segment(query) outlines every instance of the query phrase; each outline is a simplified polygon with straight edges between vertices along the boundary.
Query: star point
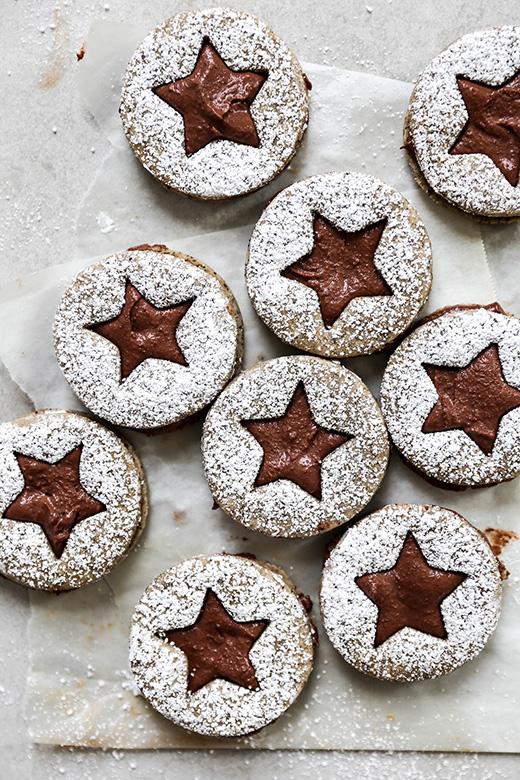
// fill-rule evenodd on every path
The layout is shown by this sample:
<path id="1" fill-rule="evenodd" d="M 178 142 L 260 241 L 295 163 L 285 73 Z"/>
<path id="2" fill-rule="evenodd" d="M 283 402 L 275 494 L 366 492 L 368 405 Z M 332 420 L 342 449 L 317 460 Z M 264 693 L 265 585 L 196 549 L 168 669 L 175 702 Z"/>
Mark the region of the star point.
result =
<path id="1" fill-rule="evenodd" d="M 431 433 L 452 430 L 463 430 L 478 446 L 487 455 L 492 454 L 502 416 L 520 405 L 520 391 L 508 385 L 504 378 L 497 345 L 492 344 L 481 352 L 465 367 L 457 368 L 423 364 L 438 393 L 438 399 L 422 426 L 422 433 Z"/>
<path id="2" fill-rule="evenodd" d="M 351 232 L 342 230 L 336 227 L 320 215 L 316 214 L 313 221 L 314 243 L 311 252 L 281 271 L 281 276 L 297 281 L 313 289 L 318 295 L 320 309 L 325 328 L 331 328 L 353 298 L 378 295 L 385 296 L 392 295 L 392 290 L 374 265 L 374 256 L 387 222 L 382 220 L 363 229 Z"/>
<path id="3" fill-rule="evenodd" d="M 56 557 L 60 559 L 71 532 L 75 525 L 85 519 L 106 510 L 106 506 L 91 496 L 81 485 L 79 474 L 79 468 L 82 450 L 81 444 L 57 462 L 51 463 L 16 453 L 16 458 L 24 479 L 24 487 L 21 492 L 4 512 L 3 517 L 16 521 L 36 523 L 41 526 Z"/>
<path id="4" fill-rule="evenodd" d="M 183 116 L 185 131 L 185 146 L 187 157 L 191 156 L 214 140 L 223 139 L 259 148 L 260 143 L 250 109 L 252 103 L 267 77 L 267 74 L 248 71 L 232 71 L 219 55 L 208 39 L 204 39 L 194 70 L 189 76 L 154 88 L 155 94 Z"/>
<path id="5" fill-rule="evenodd" d="M 263 460 L 255 482 L 255 488 L 282 479 L 288 479 L 321 501 L 321 465 L 326 456 L 342 444 L 352 439 L 353 435 L 327 429 L 319 425 L 313 418 L 303 382 L 300 381 L 282 417 L 264 420 L 241 420 L 242 424 L 254 437 L 264 450 Z"/>
<path id="6" fill-rule="evenodd" d="M 464 580 L 467 575 L 459 572 L 450 572 L 432 567 L 428 564 L 413 534 L 409 531 L 393 569 L 361 575 L 355 578 L 355 582 L 363 592 L 378 608 L 378 613 L 374 646 L 376 648 L 402 629 L 408 627 L 445 640 L 447 636 L 440 605 Z"/>
<path id="7" fill-rule="evenodd" d="M 259 687 L 254 668 L 249 657 L 250 650 L 269 624 L 268 620 L 247 621 L 243 622 L 235 621 L 227 611 L 220 600 L 212 590 L 208 588 L 202 608 L 194 624 L 188 627 L 166 631 L 165 638 L 185 653 L 189 667 L 188 678 L 188 689 L 192 694 L 216 679 L 224 679 L 243 687 L 256 691 Z"/>
<path id="8" fill-rule="evenodd" d="M 489 157 L 513 187 L 518 185 L 520 162 L 520 72 L 499 86 L 491 86 L 459 77 L 457 83 L 468 113 L 467 122 L 450 150 L 450 154 L 483 154 Z"/>
<path id="9" fill-rule="evenodd" d="M 121 312 L 113 319 L 89 326 L 89 329 L 108 339 L 119 349 L 121 360 L 121 380 L 126 379 L 136 367 L 149 358 L 164 359 L 184 366 L 188 364 L 177 342 L 176 331 L 182 319 L 192 304 L 193 299 L 164 308 L 157 308 L 147 301 L 131 283 L 127 281 L 125 292 L 125 301 Z"/>

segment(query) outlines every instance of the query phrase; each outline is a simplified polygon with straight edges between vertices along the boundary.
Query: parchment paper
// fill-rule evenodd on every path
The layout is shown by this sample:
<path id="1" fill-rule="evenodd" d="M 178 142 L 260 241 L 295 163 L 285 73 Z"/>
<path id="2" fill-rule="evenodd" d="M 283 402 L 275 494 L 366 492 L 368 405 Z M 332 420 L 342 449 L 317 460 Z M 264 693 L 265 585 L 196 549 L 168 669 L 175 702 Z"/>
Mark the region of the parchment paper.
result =
<path id="1" fill-rule="evenodd" d="M 520 751 L 519 662 L 520 542 L 512 542 L 502 556 L 512 575 L 504 588 L 503 613 L 496 633 L 478 659 L 445 678 L 407 686 L 371 680 L 348 666 L 330 646 L 314 606 L 321 639 L 311 680 L 295 705 L 274 724 L 248 739 L 217 741 L 190 735 L 163 719 L 138 696 L 127 667 L 127 628 L 135 603 L 153 577 L 182 558 L 202 553 L 250 551 L 283 567 L 303 591 L 316 600 L 323 552 L 330 535 L 307 540 L 275 540 L 247 530 L 215 510 L 203 476 L 200 453 L 200 423 L 175 434 L 151 438 L 126 433 L 143 461 L 151 490 L 151 510 L 147 527 L 137 548 L 102 582 L 60 596 L 31 592 L 30 642 L 32 661 L 27 687 L 25 711 L 31 737 L 34 742 L 115 748 L 198 747 L 315 748 Z M 399 152 L 401 125 L 411 86 L 404 83 L 307 64 L 304 68 L 313 83 L 311 123 L 306 140 L 290 171 L 260 193 L 225 204 L 198 204 L 165 191 L 144 171 L 126 145 L 117 116 L 119 85 L 126 60 L 146 30 L 101 22 L 91 30 L 84 60 L 78 65 L 80 90 L 113 146 L 79 208 L 77 259 L 4 286 L 0 291 L 1 356 L 11 375 L 37 407 L 81 408 L 55 364 L 50 325 L 62 290 L 80 270 L 102 255 L 142 242 L 162 242 L 205 261 L 223 275 L 238 299 L 246 324 L 245 366 L 289 351 L 258 321 L 248 301 L 242 274 L 248 238 L 265 201 L 278 189 L 303 176 L 326 170 L 363 170 L 398 186 L 417 208 L 432 238 L 435 282 L 427 310 L 462 301 L 487 303 L 495 298 L 478 225 L 434 204 L 413 186 L 403 152 Z M 393 456 L 389 473 L 368 509 L 394 502 L 438 503 L 454 508 L 481 528 L 492 526 L 519 531 L 519 480 L 489 489 L 454 493 L 434 488 L 409 471 Z M 346 361 L 347 366 L 360 373 L 377 396 L 384 356 Z"/>

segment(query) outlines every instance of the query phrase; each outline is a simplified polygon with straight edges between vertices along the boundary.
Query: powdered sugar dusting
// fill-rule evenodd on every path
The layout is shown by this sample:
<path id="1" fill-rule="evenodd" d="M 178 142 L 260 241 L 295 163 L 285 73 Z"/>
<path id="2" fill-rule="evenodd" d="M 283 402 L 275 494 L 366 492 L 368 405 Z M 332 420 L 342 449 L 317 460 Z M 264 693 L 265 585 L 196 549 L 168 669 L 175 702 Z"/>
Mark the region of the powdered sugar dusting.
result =
<path id="1" fill-rule="evenodd" d="M 167 20 L 146 37 L 129 62 L 122 94 L 120 112 L 127 138 L 135 152 L 148 170 L 167 185 L 186 194 L 206 199 L 221 199 L 246 193 L 262 186 L 283 170 L 294 154 L 307 125 L 308 113 L 308 97 L 300 65 L 287 46 L 262 23 L 253 16 L 225 8 L 214 8 L 180 14 Z M 193 71 L 204 39 L 209 39 L 229 68 L 239 71 L 267 72 L 268 76 L 251 106 L 250 111 L 260 142 L 258 148 L 222 139 L 212 142 L 190 157 L 185 154 L 184 122 L 181 115 L 152 92 L 153 88 L 186 77 Z"/>
<path id="2" fill-rule="evenodd" d="M 310 177 L 283 190 L 265 209 L 252 234 L 246 273 L 248 291 L 257 312 L 264 322 L 283 340 L 297 347 L 326 356 L 343 357 L 370 353 L 382 349 L 408 327 L 426 301 L 431 285 L 431 248 L 426 230 L 415 211 L 401 195 L 386 184 L 371 177 L 353 173 L 330 173 Z M 325 328 L 316 292 L 309 287 L 281 276 L 281 271 L 311 251 L 314 243 L 313 222 L 315 214 L 321 215 L 339 229 L 353 232 L 386 218 L 387 223 L 374 257 L 374 264 L 392 290 L 392 296 L 366 296 L 352 299 L 331 328 Z"/>
<path id="3" fill-rule="evenodd" d="M 506 26 L 483 30 L 463 36 L 438 55 L 421 74 L 412 95 L 409 111 L 409 127 L 418 164 L 430 186 L 452 204 L 468 212 L 484 216 L 520 216 L 520 190 L 511 184 L 486 154 L 463 154 L 451 155 L 449 151 L 467 122 L 468 113 L 456 80 L 460 77 L 498 87 L 520 70 L 520 27 Z"/>
<path id="4" fill-rule="evenodd" d="M 470 523 L 453 511 L 435 506 L 393 505 L 385 507 L 362 519 L 347 531 L 333 551 L 323 570 L 320 599 L 325 628 L 333 644 L 346 660 L 365 673 L 386 679 L 404 682 L 433 678 L 452 671 L 477 655 L 482 649 L 495 628 L 500 614 L 501 582 L 497 561 L 488 543 Z M 355 582 L 355 578 L 364 574 L 391 569 L 395 565 L 407 534 L 411 530 L 429 565 L 446 571 L 456 571 L 467 575 L 464 581 L 442 601 L 441 611 L 448 638 L 441 639 L 408 627 L 402 629 L 376 648 L 374 644 L 378 609 Z"/>
<path id="5" fill-rule="evenodd" d="M 58 361 L 71 387 L 86 406 L 101 417 L 115 424 L 139 428 L 151 428 L 175 423 L 198 411 L 210 402 L 240 366 L 242 350 L 242 335 L 240 315 L 232 294 L 219 277 L 204 266 L 180 254 L 140 250 L 118 253 L 87 269 L 71 284 L 62 297 L 54 323 L 55 348 Z M 91 325 L 116 317 L 123 308 L 127 279 L 153 305 L 160 308 L 195 299 L 176 330 L 177 341 L 188 365 L 150 358 L 138 365 L 125 380 L 121 381 L 119 350 L 112 342 L 87 328 Z"/>
<path id="6" fill-rule="evenodd" d="M 133 452 L 115 434 L 83 415 L 52 410 L 31 414 L 0 427 L 0 570 L 5 576 L 29 587 L 47 590 L 75 588 L 101 578 L 124 557 L 145 523 L 147 505 L 146 484 Z M 82 521 L 74 526 L 61 557 L 57 559 L 39 524 L 12 520 L 1 516 L 24 487 L 24 479 L 15 456 L 15 452 L 52 463 L 57 462 L 80 445 L 82 449 L 79 470 L 81 484 L 87 492 L 106 506 L 106 510 Z"/>
<path id="7" fill-rule="evenodd" d="M 378 488 L 386 470 L 389 454 L 388 440 L 384 423 L 376 402 L 369 390 L 355 374 L 339 364 L 308 356 L 290 356 L 260 363 L 242 374 L 226 388 L 211 408 L 204 425 L 202 447 L 206 478 L 216 501 L 225 512 L 246 526 L 274 536 L 310 536 L 337 526 L 347 521 L 363 508 Z M 241 420 L 274 418 L 283 416 L 299 382 L 303 382 L 314 420 L 327 429 L 354 435 L 352 439 L 337 448 L 324 459 L 321 465 L 322 496 L 320 501 L 291 481 L 283 479 L 255 488 L 255 482 L 263 457 L 262 447 L 241 424 Z"/>
<path id="8" fill-rule="evenodd" d="M 306 681 L 312 667 L 313 650 L 311 633 L 307 616 L 296 594 L 288 585 L 285 577 L 258 562 L 233 556 L 215 555 L 189 559 L 163 573 L 151 584 L 136 607 L 132 621 L 130 639 L 130 662 L 139 687 L 146 698 L 164 715 L 185 728 L 207 735 L 220 736 L 239 736 L 257 730 L 279 717 L 296 698 Z M 252 690 L 218 678 L 192 694 L 188 690 L 188 669 L 185 653 L 162 638 L 166 630 L 192 626 L 201 611 L 207 588 L 214 592 L 233 619 L 238 621 L 267 620 L 269 624 L 252 646 L 249 655 L 259 686 L 258 690 Z"/>
<path id="9" fill-rule="evenodd" d="M 513 478 L 520 473 L 520 408 L 513 409 L 502 417 L 491 455 L 485 455 L 475 442 L 462 430 L 452 430 L 435 433 L 422 433 L 422 426 L 438 399 L 437 391 L 423 364 L 463 368 L 492 343 L 497 345 L 505 382 L 520 390 L 520 321 L 515 317 L 492 312 L 481 308 L 445 314 L 417 328 L 392 355 L 384 374 L 381 387 L 381 405 L 391 438 L 405 458 L 427 475 L 444 482 L 461 485 L 487 485 Z"/>

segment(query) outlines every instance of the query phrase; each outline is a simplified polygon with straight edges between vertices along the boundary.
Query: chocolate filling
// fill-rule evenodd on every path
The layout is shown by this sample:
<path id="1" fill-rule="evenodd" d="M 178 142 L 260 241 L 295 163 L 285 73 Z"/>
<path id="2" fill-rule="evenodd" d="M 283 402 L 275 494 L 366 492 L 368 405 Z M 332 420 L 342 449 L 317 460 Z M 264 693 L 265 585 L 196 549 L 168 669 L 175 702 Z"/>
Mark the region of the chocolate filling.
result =
<path id="1" fill-rule="evenodd" d="M 321 312 L 325 328 L 331 328 L 353 298 L 380 295 L 392 295 L 392 291 L 374 264 L 374 256 L 388 221 L 382 220 L 361 230 L 350 232 L 338 229 L 322 216 L 317 213 L 314 217 L 314 244 L 311 252 L 281 271 L 283 277 L 299 282 L 313 289 L 318 295 Z"/>
<path id="2" fill-rule="evenodd" d="M 252 434 L 265 451 L 261 466 L 255 481 L 255 488 L 282 479 L 288 479 L 321 501 L 321 464 L 324 458 L 342 444 L 352 439 L 353 435 L 325 429 L 316 423 L 312 416 L 303 382 L 300 381 L 283 417 L 265 420 L 242 420 L 241 424 Z"/>
<path id="3" fill-rule="evenodd" d="M 106 510 L 106 506 L 87 493 L 80 482 L 79 469 L 82 450 L 81 444 L 56 463 L 50 463 L 17 453 L 15 455 L 25 481 L 24 488 L 4 512 L 3 517 L 22 522 L 30 522 L 39 524 L 44 532 L 56 557 L 61 558 L 72 529 L 79 522 Z"/>
<path id="4" fill-rule="evenodd" d="M 457 76 L 457 84 L 469 114 L 467 122 L 450 150 L 450 154 L 483 154 L 489 157 L 505 177 L 511 186 L 516 187 L 518 183 L 520 162 L 520 72 L 500 86 L 496 87 L 469 80 L 461 76 Z"/>
<path id="5" fill-rule="evenodd" d="M 449 572 L 429 566 L 413 534 L 409 531 L 396 563 L 392 569 L 358 576 L 354 580 L 368 598 L 378 606 L 378 614 L 374 646 L 376 648 L 406 626 L 442 639 L 448 638 L 440 607 L 443 600 L 449 595 L 463 582 L 467 575 L 459 572 Z"/>
<path id="6" fill-rule="evenodd" d="M 443 367 L 427 364 L 423 364 L 438 393 L 438 400 L 423 424 L 422 431 L 428 433 L 461 429 L 475 442 L 486 455 L 490 455 L 494 446 L 500 422 L 504 414 L 520 406 L 520 392 L 506 383 L 502 371 L 497 344 L 492 344 L 484 350 L 466 366 L 461 368 Z"/>
<path id="7" fill-rule="evenodd" d="M 208 588 L 202 609 L 195 623 L 189 627 L 166 631 L 164 635 L 167 641 L 173 644 L 185 653 L 189 665 L 188 682 L 188 690 L 193 693 L 216 679 L 224 679 L 243 687 L 255 690 L 259 688 L 254 669 L 249 658 L 249 653 L 253 645 L 270 623 L 266 620 L 241 622 L 234 621 L 213 591 Z"/>
<path id="8" fill-rule="evenodd" d="M 218 139 L 223 139 L 259 148 L 260 143 L 250 111 L 250 107 L 267 77 L 268 73 L 259 73 L 248 71 L 239 72 L 229 69 L 208 39 L 204 39 L 194 71 L 185 78 L 158 86 L 153 90 L 155 94 L 183 116 L 185 136 L 185 147 L 187 156 L 191 156 L 212 141 Z"/>
<path id="9" fill-rule="evenodd" d="M 191 299 L 175 305 L 163 308 L 157 308 L 147 301 L 131 283 L 127 280 L 125 294 L 125 303 L 119 315 L 108 321 L 88 326 L 88 328 L 114 343 L 121 355 L 121 379 L 126 379 L 135 368 L 148 358 L 168 360 L 184 366 L 189 365 L 177 343 L 176 332 L 178 325 L 194 301 Z"/>

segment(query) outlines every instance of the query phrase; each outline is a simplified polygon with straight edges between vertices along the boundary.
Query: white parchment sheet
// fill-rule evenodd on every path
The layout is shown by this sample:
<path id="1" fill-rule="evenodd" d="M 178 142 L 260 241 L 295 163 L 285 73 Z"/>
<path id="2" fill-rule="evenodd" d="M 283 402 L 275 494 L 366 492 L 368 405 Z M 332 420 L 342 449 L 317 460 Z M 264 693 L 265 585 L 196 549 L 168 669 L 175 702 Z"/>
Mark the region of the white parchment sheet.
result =
<path id="1" fill-rule="evenodd" d="M 182 431 L 158 437 L 127 434 L 144 464 L 150 487 L 151 507 L 148 525 L 136 549 L 103 581 L 60 596 L 31 592 L 30 644 L 32 661 L 24 707 L 32 740 L 39 743 L 126 748 L 171 747 L 218 747 L 520 751 L 520 542 L 510 542 L 502 557 L 512 576 L 504 585 L 503 612 L 497 631 L 479 658 L 445 678 L 408 685 L 373 681 L 347 665 L 328 643 L 318 615 L 317 596 L 323 551 L 330 535 L 306 540 L 275 540 L 244 529 L 213 507 L 203 475 L 200 452 L 200 423 Z M 113 145 L 78 209 L 77 256 L 69 262 L 7 285 L 0 290 L 0 355 L 12 376 L 37 407 L 81 408 L 58 369 L 52 347 L 51 324 L 61 292 L 78 272 L 99 256 L 143 242 L 165 243 L 213 266 L 229 283 L 243 311 L 246 337 L 245 366 L 289 351 L 257 319 L 248 301 L 243 276 L 248 237 L 265 201 L 286 184 L 313 173 L 336 170 L 360 170 L 382 178 L 405 193 L 418 210 L 430 233 L 434 254 L 434 284 L 427 310 L 458 302 L 491 302 L 495 297 L 478 225 L 429 201 L 413 184 L 400 146 L 402 120 L 412 86 L 408 84 L 309 64 L 304 67 L 314 86 L 311 95 L 311 120 L 307 137 L 290 170 L 263 191 L 227 204 L 196 203 L 166 191 L 147 174 L 126 145 L 117 114 L 118 94 L 125 63 L 146 29 L 98 22 L 87 39 L 85 59 L 78 64 L 79 86 L 90 109 Z M 283 567 L 302 590 L 315 600 L 314 614 L 321 635 L 313 674 L 296 704 L 274 724 L 250 738 L 219 741 L 190 735 L 156 714 L 137 693 L 127 666 L 127 629 L 134 605 L 153 577 L 187 556 L 224 551 L 250 551 Z M 481 528 L 491 526 L 520 532 L 520 481 L 459 494 L 434 488 L 408 470 L 394 454 L 387 477 L 369 509 L 393 502 L 434 503 L 452 507 Z M 384 356 L 346 361 L 378 393 Z"/>

